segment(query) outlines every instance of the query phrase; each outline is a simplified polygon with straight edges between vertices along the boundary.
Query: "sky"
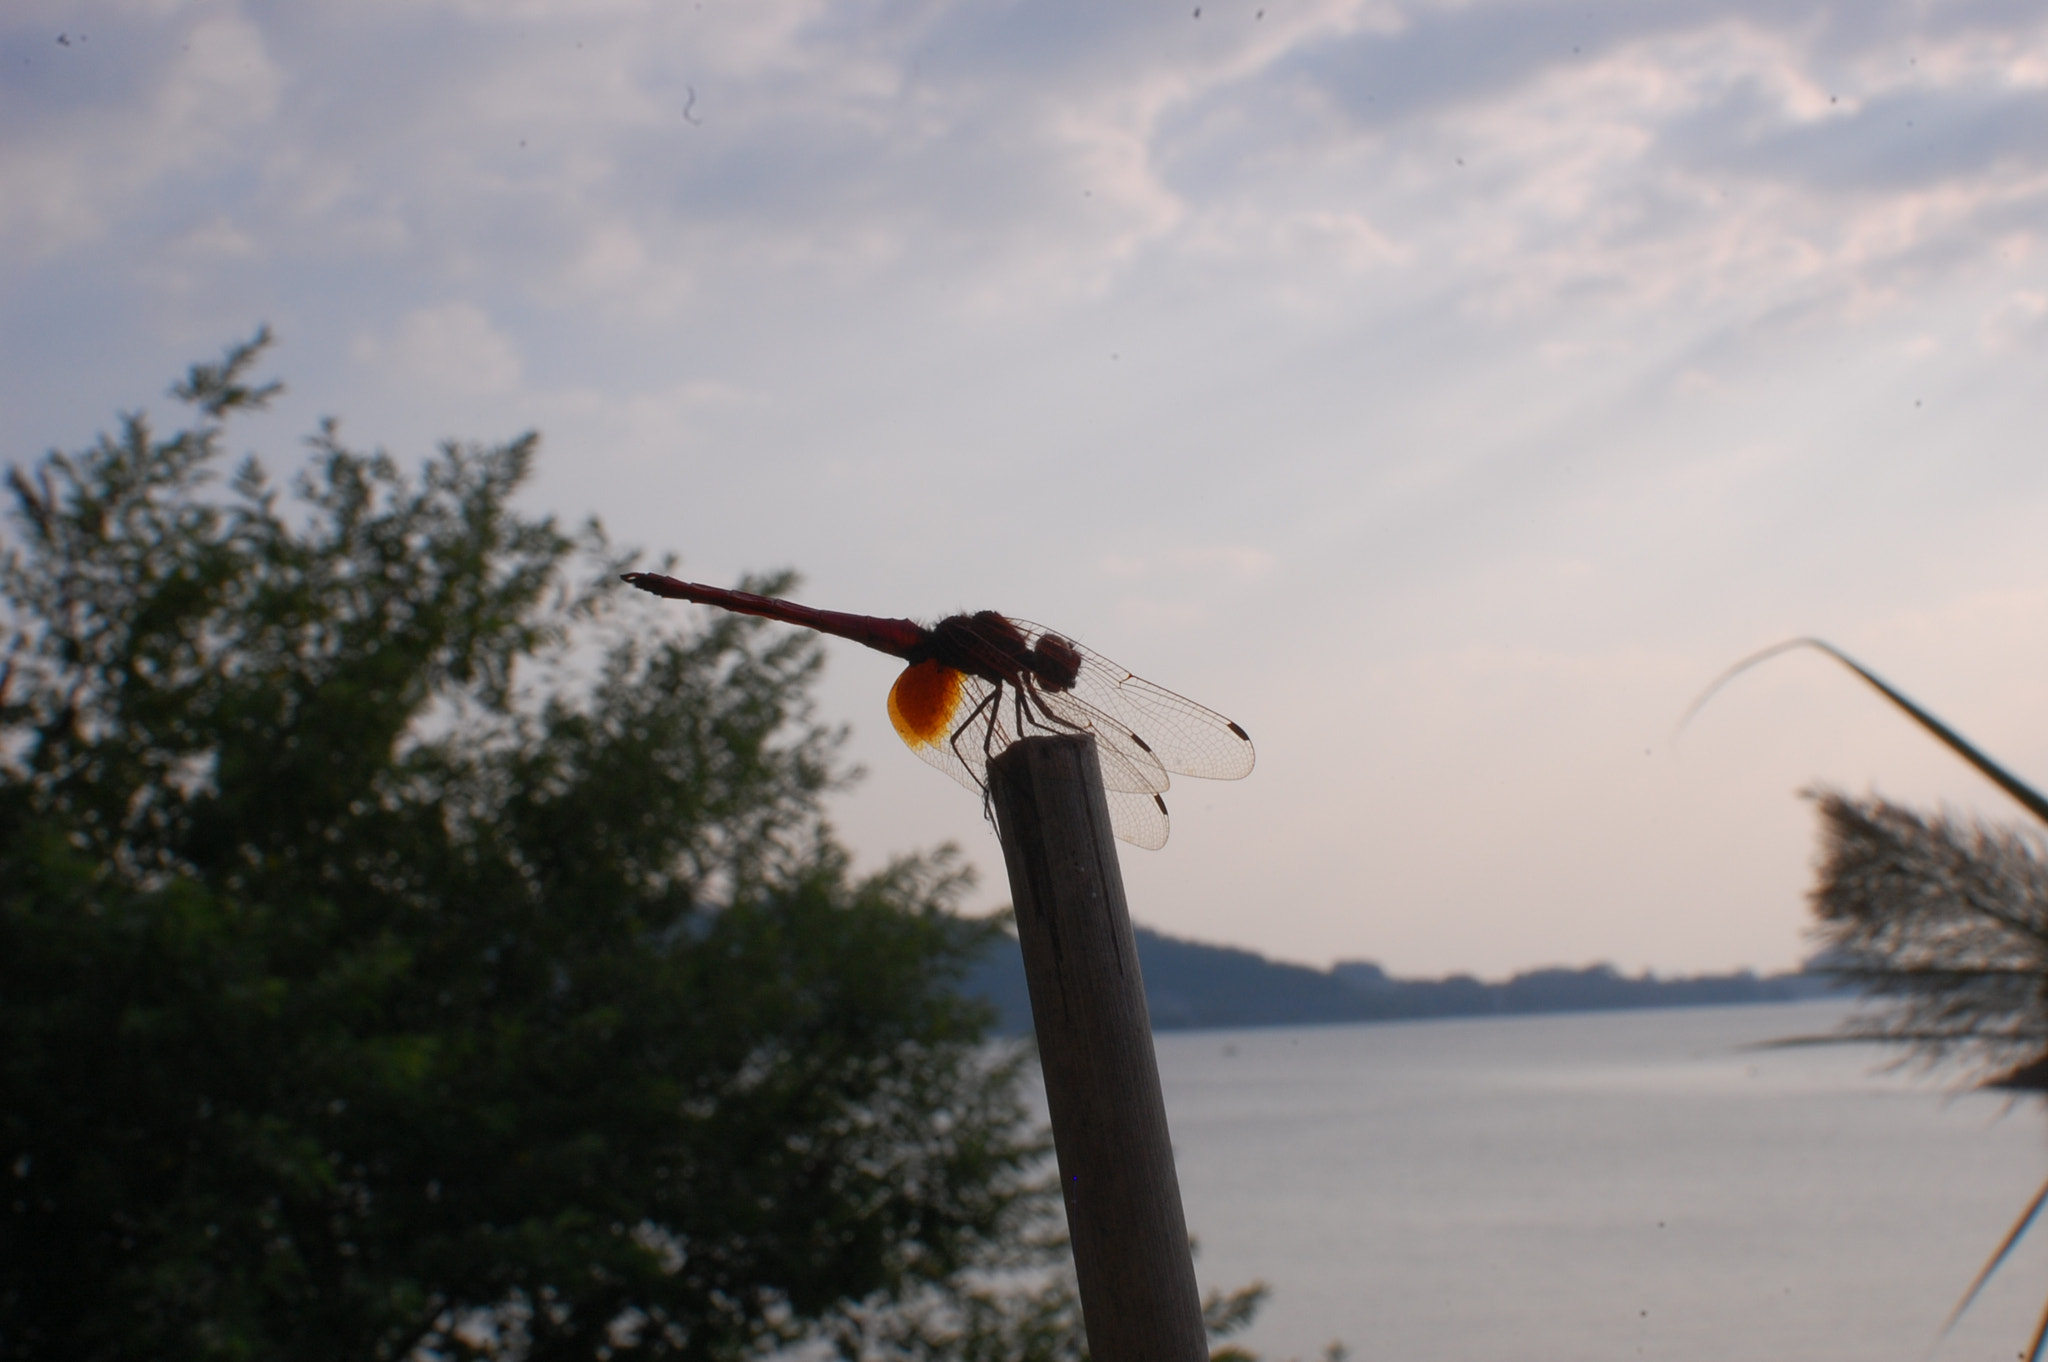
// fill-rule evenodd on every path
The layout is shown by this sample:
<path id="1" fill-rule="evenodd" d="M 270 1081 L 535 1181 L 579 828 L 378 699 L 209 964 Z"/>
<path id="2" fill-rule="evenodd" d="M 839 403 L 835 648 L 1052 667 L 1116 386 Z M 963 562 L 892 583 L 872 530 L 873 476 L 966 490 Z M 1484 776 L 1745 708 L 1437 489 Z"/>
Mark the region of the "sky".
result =
<path id="1" fill-rule="evenodd" d="M 1259 767 L 1242 783 L 1176 782 L 1170 844 L 1121 857 L 1134 918 L 1164 931 L 1311 964 L 1370 958 L 1403 975 L 1608 962 L 1667 974 L 1792 966 L 1806 953 L 1817 783 L 2015 823 L 2027 815 L 1828 660 L 1794 653 L 1739 678 L 1676 737 L 1687 704 L 1731 662 L 1790 635 L 1819 635 L 1860 658 L 2032 782 L 2048 775 L 2048 12 L 2036 3 L 1593 0 L 978 0 L 361 0 L 345 5 L 156 0 L 11 0 L 0 23 L 0 463 L 82 446 L 137 406 L 171 419 L 170 380 L 268 322 L 287 397 L 229 438 L 288 468 L 320 416 L 409 462 L 446 439 L 544 438 L 527 506 L 605 527 L 695 581 L 792 568 L 810 605 L 919 619 L 987 607 L 1047 623 L 1250 730 Z M 890 659 L 836 643 L 818 701 L 868 775 L 830 814 L 864 867 L 951 839 L 982 869 L 975 910 L 1007 900 L 998 848 L 973 797 L 901 749 L 884 716 Z"/>

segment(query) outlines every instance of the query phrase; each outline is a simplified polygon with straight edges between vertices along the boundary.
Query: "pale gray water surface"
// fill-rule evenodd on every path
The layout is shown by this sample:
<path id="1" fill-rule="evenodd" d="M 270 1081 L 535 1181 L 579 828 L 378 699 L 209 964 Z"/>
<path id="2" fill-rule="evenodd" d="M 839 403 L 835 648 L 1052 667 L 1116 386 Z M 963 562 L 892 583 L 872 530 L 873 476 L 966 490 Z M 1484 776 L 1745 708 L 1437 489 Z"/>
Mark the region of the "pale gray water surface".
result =
<path id="1" fill-rule="evenodd" d="M 1264 1278 L 1275 1290 L 1248 1342 L 1269 1359 L 1315 1356 L 1335 1336 L 1362 1362 L 1489 1358 L 1523 1362 L 1922 1359 L 1947 1312 L 2048 1171 L 2048 1136 L 2039 1107 L 1979 1094 L 1952 1100 L 1938 1083 L 1879 1071 L 1887 1056 L 1869 1047 L 1745 1050 L 1756 1042 L 1829 1030 L 1844 1010 L 1837 1002 L 1399 1024 L 1167 1033 L 1156 1041 L 1189 1224 L 1203 1245 L 1198 1267 L 1205 1289 Z M 2026 1341 L 2048 1295 L 2048 1224 L 2022 1248 L 1936 1357 L 2012 1359 Z"/>

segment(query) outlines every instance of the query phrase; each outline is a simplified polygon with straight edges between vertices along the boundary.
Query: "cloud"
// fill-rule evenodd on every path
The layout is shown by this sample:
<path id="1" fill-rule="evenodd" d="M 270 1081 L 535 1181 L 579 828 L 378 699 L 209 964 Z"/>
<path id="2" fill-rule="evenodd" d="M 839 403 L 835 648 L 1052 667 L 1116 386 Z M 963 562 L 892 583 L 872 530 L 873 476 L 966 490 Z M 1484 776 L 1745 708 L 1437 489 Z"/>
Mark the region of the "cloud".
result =
<path id="1" fill-rule="evenodd" d="M 1407 5 L 1355 26 L 1307 36 L 1258 75 L 1212 96 L 1233 109 L 1266 109 L 1267 137 L 1252 136 L 1214 110 L 1174 128 L 1168 163 L 1198 169 L 1208 182 L 1168 181 L 1198 206 L 1189 216 L 1210 251 L 1222 221 L 1238 220 L 1237 241 L 1256 251 L 1257 231 L 1285 213 L 1357 214 L 1402 266 L 1457 281 L 1462 305 L 1503 319 L 1576 299 L 1611 309 L 1748 298 L 1755 307 L 1829 277 L 1846 298 L 1857 279 L 1897 269 L 1962 268 L 1985 238 L 2042 221 L 2048 152 L 2036 134 L 2048 109 L 2037 53 L 2047 32 L 2037 16 L 1986 11 L 1918 17 L 1896 7 L 1867 9 L 1851 27 L 1822 6 L 1503 4 Z"/>
<path id="2" fill-rule="evenodd" d="M 601 300 L 651 325 L 788 290 L 824 300 L 884 287 L 984 324 L 1087 307 L 1178 268 L 1228 269 L 1235 285 L 1292 308 L 1387 295 L 1386 270 L 1455 281 L 1454 306 L 1502 318 L 1571 298 L 1613 308 L 1809 289 L 1818 272 L 1955 266 L 1987 234 L 2039 220 L 2048 80 L 2023 59 L 2040 21 L 1984 8 L 1927 16 L 1885 5 L 1852 27 L 1822 5 L 1305 3 L 1267 21 L 1215 7 L 1201 23 L 1154 8 L 776 3 L 731 13 L 563 0 L 507 16 L 441 5 L 250 16 L 227 4 L 159 24 L 159 62 L 130 53 L 124 79 L 36 103 L 60 137 L 0 136 L 0 171 L 29 188 L 0 209 L 0 226 L 61 252 L 152 191 L 170 214 L 223 221 L 294 262 L 381 259 L 392 301 L 440 272 L 513 281 L 548 312 Z"/>
<path id="3" fill-rule="evenodd" d="M 394 333 L 387 337 L 360 335 L 350 349 L 356 361 L 379 371 L 389 380 L 420 391 L 486 395 L 510 392 L 520 380 L 523 366 L 519 351 L 511 339 L 493 325 L 487 314 L 473 303 L 459 302 L 412 310 L 402 318 Z"/>
<path id="4" fill-rule="evenodd" d="M 2033 290 L 2018 290 L 1998 304 L 1985 319 L 1982 328 L 1982 342 L 1987 351 L 2002 352 L 2039 348 L 2048 343 L 2048 294 Z"/>
<path id="5" fill-rule="evenodd" d="M 9 69 L 0 105 L 0 150 L 0 243 L 33 259 L 52 256 L 101 239 L 148 206 L 153 195 L 178 191 L 176 176 L 205 171 L 276 112 L 287 81 L 256 24 L 235 13 L 204 13 L 178 24 L 86 4 L 66 21 L 79 38 L 56 45 L 54 25 L 19 18 L 0 35 L 0 58 Z"/>
<path id="6" fill-rule="evenodd" d="M 1106 554 L 1101 561 L 1102 571 L 1113 576 L 1134 578 L 1163 574 L 1219 575 L 1245 582 L 1256 581 L 1267 577 L 1275 567 L 1275 555 L 1251 545 L 1220 545 L 1174 549 L 1146 555 Z"/>
<path id="7" fill-rule="evenodd" d="M 2048 170 L 2048 145 L 2039 134 L 2048 121 L 2048 89 L 1978 84 L 1985 75 L 1997 82 L 1998 71 L 1969 71 L 1957 88 L 1882 90 L 1842 109 L 1835 95 L 1825 107 L 1811 104 L 1812 87 L 1805 108 L 1751 80 L 1736 81 L 1664 130 L 1661 151 L 1694 168 L 1766 177 L 1822 194 L 1879 195 L 1979 180 L 1988 175 L 2037 180 Z"/>

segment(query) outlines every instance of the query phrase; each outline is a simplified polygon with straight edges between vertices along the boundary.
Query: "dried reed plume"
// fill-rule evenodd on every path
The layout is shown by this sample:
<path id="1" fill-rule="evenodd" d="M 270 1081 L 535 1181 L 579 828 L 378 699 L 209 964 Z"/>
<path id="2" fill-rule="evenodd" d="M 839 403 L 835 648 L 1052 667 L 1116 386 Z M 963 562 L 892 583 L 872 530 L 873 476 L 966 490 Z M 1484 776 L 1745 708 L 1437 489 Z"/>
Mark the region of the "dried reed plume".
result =
<path id="1" fill-rule="evenodd" d="M 1979 1085 L 2041 1089 L 2048 1066 L 2048 844 L 2035 832 L 1942 815 L 1931 817 L 1881 799 L 1857 799 L 1826 789 L 1813 793 L 1822 819 L 1823 857 L 1811 901 L 1826 969 L 1881 1005 L 1852 1014 L 1839 1033 L 1843 1038 L 1906 1045 L 1911 1056 L 1929 1064 L 1956 1063 Z"/>
<path id="2" fill-rule="evenodd" d="M 1877 1041 L 1907 1047 L 1903 1062 L 1958 1065 L 1975 1085 L 2048 1096 L 2048 844 L 2037 829 L 2018 830 L 1977 820 L 1925 815 L 1877 798 L 1857 799 L 1824 789 L 1811 792 L 1821 813 L 1824 856 L 1811 900 L 1826 970 L 1857 987 L 1872 1005 L 1852 1015 L 1832 1039 Z M 1686 713 L 1680 728 L 1735 674 L 1792 648 L 1813 648 L 1839 661 L 2048 825 L 2048 800 L 1850 656 L 1819 639 L 1800 637 L 1747 657 L 1715 680 Z M 1945 1337 L 2048 1203 L 2048 1185 L 2044 1183 L 1976 1277 L 1940 1332 Z M 2022 1358 L 2038 1362 L 2048 1339 L 2047 1310 Z"/>

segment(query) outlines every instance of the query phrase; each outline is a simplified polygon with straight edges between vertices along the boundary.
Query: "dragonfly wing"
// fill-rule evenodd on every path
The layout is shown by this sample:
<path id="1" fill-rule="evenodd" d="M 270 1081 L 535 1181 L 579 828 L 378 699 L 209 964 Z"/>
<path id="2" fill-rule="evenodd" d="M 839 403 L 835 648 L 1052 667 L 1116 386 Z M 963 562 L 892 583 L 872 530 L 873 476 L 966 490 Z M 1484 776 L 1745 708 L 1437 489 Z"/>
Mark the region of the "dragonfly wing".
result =
<path id="1" fill-rule="evenodd" d="M 1110 745 L 1129 746 L 1135 736 L 1146 756 L 1135 759 L 1140 767 L 1156 762 L 1166 772 L 1211 779 L 1238 779 L 1250 774 L 1256 760 L 1253 745 L 1243 729 L 1223 715 L 1131 673 L 1128 669 L 1068 639 L 1064 645 L 1081 660 L 1073 689 L 1059 696 L 1068 714 L 1077 709 L 1100 715 L 1091 726 Z M 1052 631 L 1024 621 L 1015 621 L 1034 641 Z"/>
<path id="2" fill-rule="evenodd" d="M 1111 817 L 1112 830 L 1117 838 L 1149 850 L 1157 850 L 1166 844 L 1170 830 L 1168 815 L 1163 801 L 1157 793 L 1106 790 Z"/>
<path id="3" fill-rule="evenodd" d="M 1034 703 L 1043 709 L 1037 716 L 1046 732 L 1086 731 L 1095 734 L 1105 787 L 1113 791 L 1153 794 L 1161 793 L 1171 787 L 1167 769 L 1143 740 L 1115 717 L 1080 701 L 1072 692 L 1034 691 Z"/>
<path id="4" fill-rule="evenodd" d="M 892 688 L 887 702 L 892 725 L 909 748 L 922 759 L 978 793 L 986 791 L 986 768 L 988 757 L 1003 750 L 1013 740 L 1002 722 L 999 689 L 988 681 L 927 660 L 907 668 Z"/>
<path id="5" fill-rule="evenodd" d="M 1082 649 L 1083 661 L 1074 693 L 1089 705 L 1117 717 L 1126 730 L 1140 735 L 1167 771 L 1207 779 L 1238 779 L 1250 774 L 1256 760 L 1253 745 L 1244 730 L 1221 714 L 1133 674 L 1114 663 Z"/>

